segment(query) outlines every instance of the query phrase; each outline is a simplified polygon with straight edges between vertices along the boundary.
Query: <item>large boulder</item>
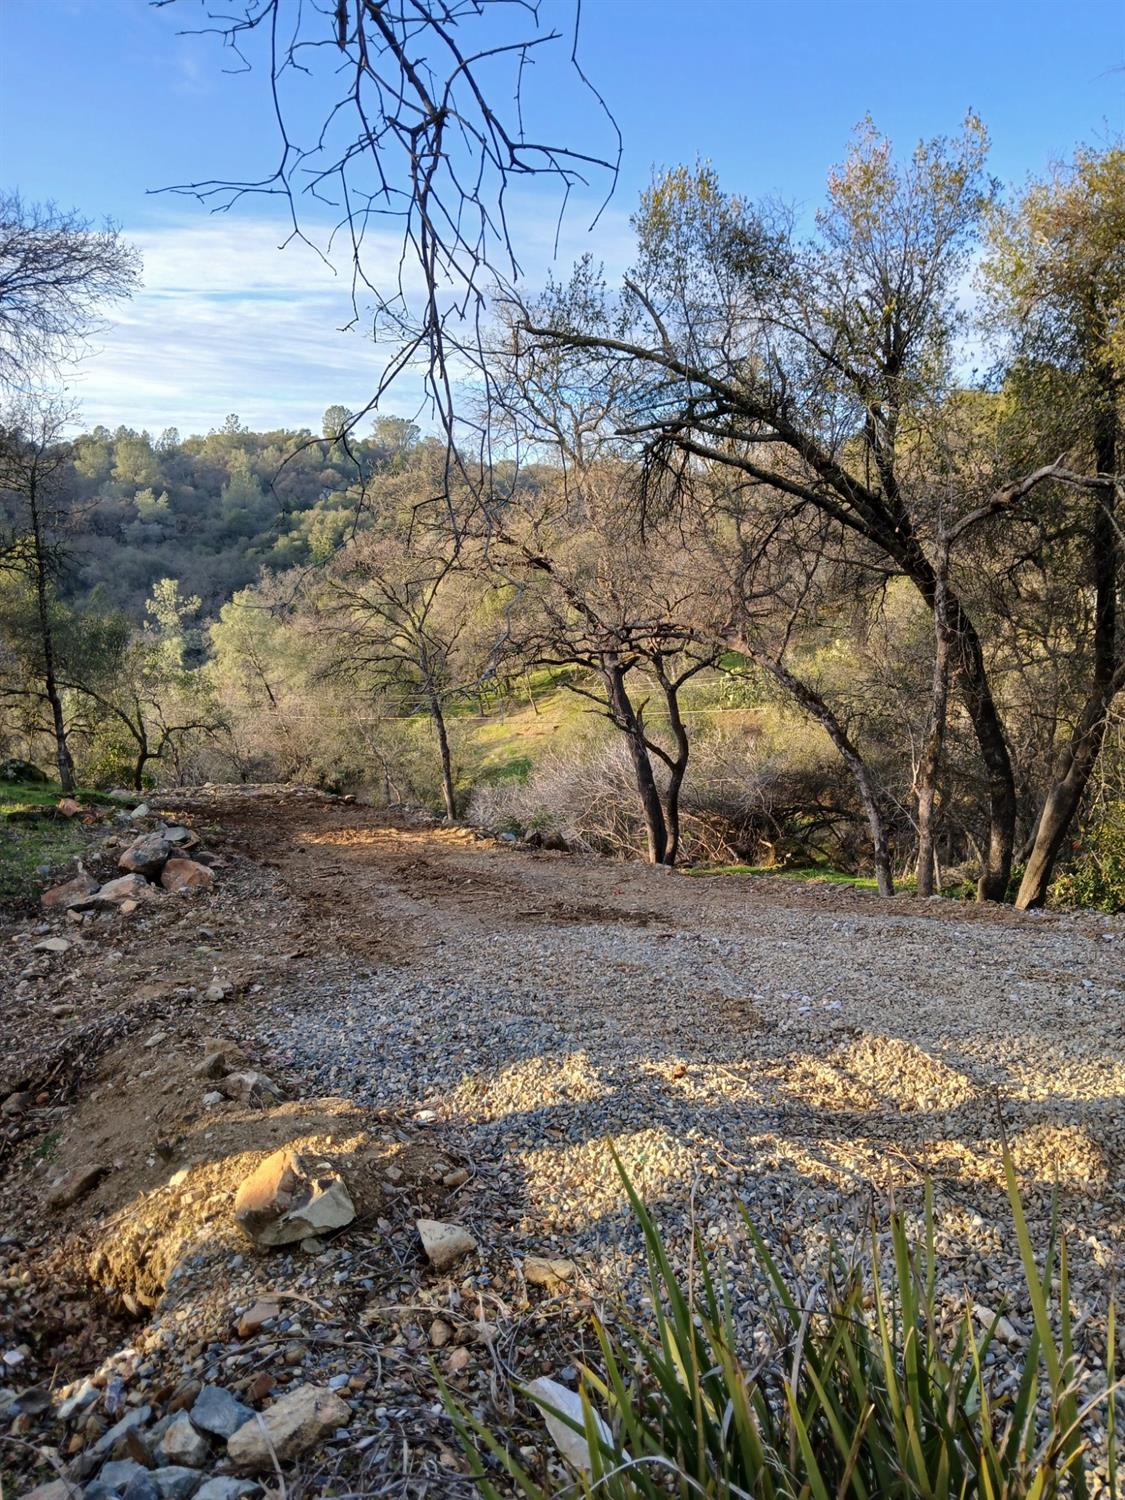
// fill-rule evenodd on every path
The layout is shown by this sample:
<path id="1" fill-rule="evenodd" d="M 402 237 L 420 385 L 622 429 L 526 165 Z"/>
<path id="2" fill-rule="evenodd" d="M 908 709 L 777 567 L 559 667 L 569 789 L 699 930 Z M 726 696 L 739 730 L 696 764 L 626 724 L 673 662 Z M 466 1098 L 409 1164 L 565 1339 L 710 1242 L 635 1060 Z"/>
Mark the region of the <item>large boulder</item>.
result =
<path id="1" fill-rule="evenodd" d="M 176 847 L 162 831 L 140 835 L 124 850 L 118 861 L 119 868 L 126 872 L 140 875 L 149 880 L 158 879 L 165 865 L 176 852 Z"/>
<path id="2" fill-rule="evenodd" d="M 81 902 L 99 890 L 99 883 L 89 875 L 81 873 L 69 880 L 42 893 L 40 903 L 45 909 L 66 909 Z"/>
<path id="3" fill-rule="evenodd" d="M 324 1163 L 314 1167 L 291 1148 L 283 1148 L 265 1159 L 237 1190 L 234 1207 L 235 1220 L 245 1234 L 259 1246 L 270 1247 L 295 1242 L 346 1226 L 355 1218 L 355 1208 L 343 1179 Z"/>
<path id="4" fill-rule="evenodd" d="M 297 1457 L 336 1429 L 347 1424 L 351 1415 L 350 1407 L 331 1389 L 303 1385 L 285 1395 L 264 1412 L 255 1416 L 235 1432 L 227 1444 L 228 1455 L 237 1467 L 251 1472 L 272 1471 L 276 1459 L 283 1462 Z"/>
<path id="5" fill-rule="evenodd" d="M 174 892 L 209 889 L 214 883 L 214 874 L 210 868 L 191 859 L 179 857 L 172 857 L 167 861 L 160 875 L 160 884 L 166 890 Z"/>
<path id="6" fill-rule="evenodd" d="M 103 885 L 92 895 L 72 905 L 77 909 L 119 908 L 131 902 L 134 909 L 136 903 L 147 898 L 151 889 L 147 880 L 140 874 L 131 873 L 116 878 Z"/>

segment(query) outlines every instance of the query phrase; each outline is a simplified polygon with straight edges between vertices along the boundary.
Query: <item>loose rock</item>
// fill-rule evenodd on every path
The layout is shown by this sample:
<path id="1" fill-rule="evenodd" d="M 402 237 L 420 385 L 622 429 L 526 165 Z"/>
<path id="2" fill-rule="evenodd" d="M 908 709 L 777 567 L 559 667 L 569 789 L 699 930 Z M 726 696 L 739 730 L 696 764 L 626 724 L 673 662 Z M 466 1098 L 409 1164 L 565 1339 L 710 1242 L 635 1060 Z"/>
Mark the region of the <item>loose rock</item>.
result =
<path id="1" fill-rule="evenodd" d="M 57 955 L 65 954 L 73 947 L 73 943 L 66 939 L 54 937 L 42 940 L 32 946 L 32 951 Z"/>
<path id="2" fill-rule="evenodd" d="M 255 1415 L 253 1411 L 234 1397 L 231 1393 L 222 1387 L 212 1385 L 203 1387 L 191 1410 L 190 1417 L 195 1427 L 201 1431 L 226 1440 Z"/>
<path id="3" fill-rule="evenodd" d="M 280 1089 L 263 1073 L 253 1070 L 230 1073 L 219 1081 L 219 1088 L 226 1097 L 252 1106 L 263 1107 L 276 1102 L 282 1097 Z"/>
<path id="4" fill-rule="evenodd" d="M 139 902 L 147 897 L 151 888 L 146 880 L 139 874 L 131 873 L 117 878 L 104 884 L 92 895 L 72 904 L 76 909 L 93 909 L 122 906 L 127 901 Z"/>
<path id="5" fill-rule="evenodd" d="M 439 1270 L 444 1270 L 463 1256 L 476 1250 L 477 1244 L 473 1236 L 460 1226 L 427 1219 L 418 1219 L 415 1224 L 425 1252 L 432 1265 Z"/>
<path id="6" fill-rule="evenodd" d="M 245 1339 L 259 1331 L 265 1323 L 279 1316 L 280 1304 L 276 1301 L 269 1299 L 259 1299 L 241 1318 L 237 1326 L 238 1337 Z"/>
<path id="7" fill-rule="evenodd" d="M 254 1481 L 234 1476 L 218 1476 L 207 1481 L 196 1493 L 195 1500 L 256 1500 L 264 1494 L 262 1487 Z"/>
<path id="8" fill-rule="evenodd" d="M 202 1476 L 196 1469 L 175 1465 L 168 1465 L 153 1470 L 147 1474 L 147 1478 L 155 1488 L 162 1500 L 187 1500 L 196 1493 Z"/>
<path id="9" fill-rule="evenodd" d="M 309 1385 L 303 1385 L 288 1393 L 263 1413 L 257 1414 L 228 1440 L 228 1455 L 238 1467 L 254 1472 L 272 1469 L 275 1452 L 279 1460 L 289 1460 L 306 1451 L 335 1429 L 348 1423 L 352 1410 L 335 1392 Z"/>
<path id="10" fill-rule="evenodd" d="M 57 1210 L 71 1205 L 87 1194 L 107 1175 L 109 1168 L 101 1163 L 74 1171 L 61 1179 L 48 1190 L 45 1201 L 49 1209 Z"/>
<path id="11" fill-rule="evenodd" d="M 564 1416 L 584 1427 L 585 1419 L 581 1396 L 548 1377 L 539 1377 L 528 1384 L 527 1391 L 543 1415 L 548 1430 L 560 1452 L 573 1467 L 587 1473 L 592 1467 L 586 1437 L 562 1420 Z M 607 1445 L 612 1446 L 612 1433 L 598 1413 L 594 1412 L 595 1427 Z"/>
<path id="12" fill-rule="evenodd" d="M 158 1456 L 168 1464 L 197 1469 L 206 1462 L 210 1454 L 210 1448 L 206 1437 L 196 1429 L 187 1413 L 180 1411 L 165 1431 L 158 1446 Z"/>
<path id="13" fill-rule="evenodd" d="M 348 1225 L 355 1218 L 355 1208 L 342 1178 L 330 1169 L 313 1170 L 296 1152 L 285 1147 L 269 1156 L 239 1187 L 235 1200 L 235 1218 L 241 1229 L 260 1246 L 274 1246 L 293 1242 Z"/>
<path id="14" fill-rule="evenodd" d="M 208 889 L 214 884 L 214 874 L 208 867 L 190 859 L 174 857 L 168 860 L 160 874 L 160 883 L 163 888 L 171 892 Z"/>
<path id="15" fill-rule="evenodd" d="M 45 909 L 67 909 L 98 891 L 99 883 L 90 876 L 83 873 L 42 893 L 40 903 Z"/>
<path id="16" fill-rule="evenodd" d="M 134 840 L 119 857 L 118 866 L 124 871 L 137 874 L 152 880 L 158 879 L 165 865 L 174 853 L 174 846 L 161 831 L 143 835 Z"/>
<path id="17" fill-rule="evenodd" d="M 569 1260 L 529 1256 L 524 1260 L 524 1276 L 528 1282 L 548 1288 L 573 1280 L 576 1268 L 574 1262 Z"/>

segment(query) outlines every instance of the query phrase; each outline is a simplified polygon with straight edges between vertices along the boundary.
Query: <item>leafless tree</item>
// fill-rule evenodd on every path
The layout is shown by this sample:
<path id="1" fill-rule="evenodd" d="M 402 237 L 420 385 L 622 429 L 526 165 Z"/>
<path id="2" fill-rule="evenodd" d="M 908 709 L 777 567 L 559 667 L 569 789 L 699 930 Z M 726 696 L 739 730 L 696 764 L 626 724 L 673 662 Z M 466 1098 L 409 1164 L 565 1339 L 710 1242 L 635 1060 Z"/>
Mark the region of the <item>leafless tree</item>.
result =
<path id="1" fill-rule="evenodd" d="M 542 25 L 539 5 L 526 0 L 335 0 L 334 4 L 305 4 L 298 0 L 247 0 L 241 15 L 209 20 L 194 30 L 216 34 L 238 69 L 261 67 L 267 70 L 280 154 L 273 168 L 254 179 L 198 181 L 171 189 L 225 210 L 250 193 L 279 197 L 287 205 L 291 237 L 314 243 L 313 215 L 327 211 L 336 217 L 326 254 L 342 245 L 350 267 L 353 322 L 366 321 L 389 352 L 372 397 L 348 420 L 349 431 L 380 403 L 391 384 L 410 369 L 423 369 L 426 395 L 449 440 L 449 470 L 462 469 L 457 486 L 446 474 L 446 496 L 480 473 L 460 463 L 466 432 L 455 411 L 453 353 L 488 380 L 479 353 L 480 317 L 494 282 L 514 282 L 520 275 L 519 252 L 512 233 L 510 199 L 516 186 L 546 179 L 557 186 L 560 215 L 573 191 L 600 178 L 607 197 L 616 178 L 621 142 L 601 96 L 584 74 L 578 58 L 578 4 L 575 0 L 569 33 Z M 609 152 L 544 140 L 530 127 L 534 102 L 525 97 L 527 80 L 568 46 L 570 72 L 594 109 L 570 113 L 572 121 L 600 114 L 613 143 Z M 311 140 L 306 122 L 310 89 L 321 102 Z M 398 271 L 387 277 L 388 244 L 387 229 Z M 459 534 L 461 520 L 451 512 L 450 523 Z M 476 429 L 483 449 L 487 430 Z"/>
<path id="2" fill-rule="evenodd" d="M 96 228 L 91 221 L 51 204 L 25 204 L 16 192 L 0 192 L 0 389 L 28 394 L 32 377 L 80 353 L 87 339 L 96 330 L 99 306 L 130 296 L 140 283 L 140 257 L 111 223 Z"/>
<path id="3" fill-rule="evenodd" d="M 466 689 L 457 674 L 456 652 L 469 615 L 450 598 L 459 574 L 458 549 L 435 532 L 426 537 L 417 531 L 405 541 L 391 536 L 363 535 L 337 557 L 328 579 L 322 609 L 332 639 L 330 674 L 354 683 L 363 693 L 390 697 L 404 714 L 420 710 L 429 716 L 438 742 L 442 795 L 448 824 L 457 821 L 455 782 L 447 722 L 450 703 Z"/>

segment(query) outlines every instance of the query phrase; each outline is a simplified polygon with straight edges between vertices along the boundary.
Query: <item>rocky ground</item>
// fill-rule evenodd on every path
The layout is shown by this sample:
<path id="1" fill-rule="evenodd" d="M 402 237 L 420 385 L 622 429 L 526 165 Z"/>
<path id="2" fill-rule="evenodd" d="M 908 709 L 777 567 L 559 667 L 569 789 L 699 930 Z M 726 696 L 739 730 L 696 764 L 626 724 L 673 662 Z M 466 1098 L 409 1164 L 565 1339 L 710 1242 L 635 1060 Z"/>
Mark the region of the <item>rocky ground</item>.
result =
<path id="1" fill-rule="evenodd" d="M 4 1034 L 0 1049 L 0 1464 L 14 1495 L 53 1479 L 58 1493 L 228 1500 L 285 1476 L 288 1493 L 471 1494 L 434 1374 L 506 1431 L 533 1467 L 553 1461 L 540 1424 L 511 1388 L 542 1374 L 570 1383 L 590 1344 L 591 1309 L 644 1311 L 638 1244 L 609 1147 L 614 1145 L 681 1256 L 694 1226 L 728 1258 L 750 1327 L 759 1296 L 738 1214 L 742 1202 L 798 1280 L 814 1278 L 829 1236 L 850 1240 L 887 1198 L 916 1211 L 925 1179 L 933 1180 L 946 1304 L 1006 1317 L 995 1359 L 1024 1341 L 1030 1324 L 1002 1183 L 1001 1138 L 1009 1140 L 1034 1232 L 1045 1243 L 1055 1187 L 1071 1249 L 1072 1299 L 1092 1383 L 1104 1365 L 1108 1287 L 1125 1260 L 1125 925 L 1097 917 L 1041 916 L 750 879 L 695 878 L 529 850 L 385 817 L 312 792 L 208 789 L 167 799 L 159 811 L 190 835 L 173 853 L 213 872 L 180 891 L 161 888 L 155 865 L 113 898 L 97 899 L 131 842 L 163 827 L 154 814 L 92 828 L 85 911 L 16 914 L 3 934 Z M 319 1181 L 345 1183 L 355 1218 L 265 1251 L 235 1222 L 235 1190 L 281 1146 Z M 428 1257 L 418 1220 L 453 1225 L 472 1241 L 446 1266 Z"/>

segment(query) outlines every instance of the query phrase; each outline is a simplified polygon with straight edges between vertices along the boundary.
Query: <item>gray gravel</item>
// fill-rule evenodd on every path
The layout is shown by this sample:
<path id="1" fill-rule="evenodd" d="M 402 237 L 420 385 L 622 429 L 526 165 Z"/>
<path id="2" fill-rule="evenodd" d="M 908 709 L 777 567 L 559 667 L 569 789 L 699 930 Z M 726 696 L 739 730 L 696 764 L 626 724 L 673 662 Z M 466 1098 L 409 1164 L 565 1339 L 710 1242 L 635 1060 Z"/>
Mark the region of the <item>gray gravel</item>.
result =
<path id="1" fill-rule="evenodd" d="M 1120 926 L 1039 918 L 998 926 L 930 914 L 838 913 L 756 903 L 741 933 L 731 931 L 729 894 L 711 881 L 662 880 L 658 919 L 646 929 L 614 923 L 540 924 L 488 934 L 476 922 L 461 936 L 446 923 L 422 965 L 350 975 L 346 965 L 322 978 L 316 994 L 283 999 L 263 1040 L 312 1084 L 373 1104 L 436 1114 L 435 1125 L 454 1129 L 470 1159 L 508 1178 L 528 1231 L 582 1249 L 602 1244 L 622 1202 L 605 1143 L 611 1136 L 646 1191 L 667 1203 L 672 1228 L 686 1217 L 693 1182 L 701 1178 L 708 1210 L 725 1225 L 736 1197 L 766 1204 L 769 1215 L 799 1207 L 801 1223 L 786 1225 L 791 1238 L 827 1215 L 844 1224 L 872 1186 L 911 1190 L 931 1170 L 952 1231 L 965 1211 L 998 1228 L 981 1240 L 1007 1239 L 997 1166 L 1000 1111 L 1018 1160 L 1040 1163 L 1025 1183 L 1034 1212 L 1054 1174 L 1101 1274 L 1121 1255 L 1125 968 Z"/>

